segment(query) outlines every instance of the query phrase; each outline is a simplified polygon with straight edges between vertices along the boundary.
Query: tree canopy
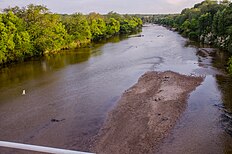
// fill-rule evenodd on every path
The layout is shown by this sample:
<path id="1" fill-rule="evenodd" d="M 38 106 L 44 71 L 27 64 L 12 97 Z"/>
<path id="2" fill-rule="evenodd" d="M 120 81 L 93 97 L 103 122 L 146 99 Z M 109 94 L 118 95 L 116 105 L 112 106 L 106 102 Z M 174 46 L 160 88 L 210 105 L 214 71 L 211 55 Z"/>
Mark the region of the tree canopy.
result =
<path id="1" fill-rule="evenodd" d="M 17 6 L 12 8 L 7 8 L 2 11 L 4 12 L 0 14 L 0 64 L 8 63 L 14 61 L 22 60 L 28 57 L 41 55 L 52 52 L 57 52 L 63 49 L 79 47 L 91 42 L 109 38 L 119 34 L 128 34 L 132 32 L 140 30 L 142 26 L 142 20 L 139 18 L 126 15 L 121 15 L 114 12 L 111 12 L 106 15 L 101 15 L 97 13 L 91 13 L 87 15 L 84 15 L 80 13 L 76 13 L 69 15 L 61 15 L 50 12 L 48 8 L 44 6 L 31 4 L 21 8 Z"/>

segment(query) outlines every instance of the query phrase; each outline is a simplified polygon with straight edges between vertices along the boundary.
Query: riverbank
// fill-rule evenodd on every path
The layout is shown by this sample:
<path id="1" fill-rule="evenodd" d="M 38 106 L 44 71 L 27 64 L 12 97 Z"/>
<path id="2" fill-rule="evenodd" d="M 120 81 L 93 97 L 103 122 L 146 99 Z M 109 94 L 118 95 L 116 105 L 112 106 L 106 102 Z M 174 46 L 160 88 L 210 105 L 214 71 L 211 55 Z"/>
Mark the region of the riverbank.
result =
<path id="1" fill-rule="evenodd" d="M 119 101 L 117 106 L 109 113 L 108 118 L 100 132 L 95 139 L 95 144 L 91 149 L 97 153 L 107 154 L 108 153 L 117 154 L 122 153 L 126 154 L 131 153 L 152 153 L 162 139 L 167 135 L 169 131 L 174 125 L 185 108 L 187 99 L 190 92 L 194 90 L 203 80 L 204 78 L 181 75 L 177 73 L 169 71 L 164 72 L 149 72 L 144 74 L 139 80 L 137 84 L 136 84 L 124 93 Z"/>
<path id="2" fill-rule="evenodd" d="M 89 46 L 89 44 L 113 37 L 117 35 L 131 34 L 131 33 L 142 30 L 142 20 L 138 17 L 122 15 L 113 12 L 106 15 L 101 15 L 97 13 L 91 13 L 87 15 L 84 15 L 80 13 L 76 14 L 76 13 L 68 15 L 61 15 L 50 12 L 48 8 L 44 6 L 30 4 L 30 5 L 23 7 L 18 7 L 3 9 L 4 10 L 0 15 L 0 23 L 2 27 L 2 34 L 0 37 L 1 48 L 0 46 L 0 67 L 2 65 L 24 60 L 33 57 L 38 57 L 47 54 L 51 54 L 58 53 L 62 50 L 64 50 Z M 30 12 L 38 12 L 35 14 Z"/>

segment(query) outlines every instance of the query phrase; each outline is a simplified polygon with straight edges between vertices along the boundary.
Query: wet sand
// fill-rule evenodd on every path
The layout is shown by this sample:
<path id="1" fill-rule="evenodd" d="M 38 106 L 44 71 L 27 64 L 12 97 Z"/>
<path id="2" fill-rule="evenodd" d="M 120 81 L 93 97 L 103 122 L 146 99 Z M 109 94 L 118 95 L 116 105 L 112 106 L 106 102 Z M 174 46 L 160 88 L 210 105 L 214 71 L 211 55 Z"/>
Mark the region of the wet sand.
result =
<path id="1" fill-rule="evenodd" d="M 193 91 L 203 81 L 203 77 L 197 77 L 181 75 L 177 73 L 169 71 L 164 72 L 149 72 L 144 74 L 134 86 L 129 89 L 123 94 L 116 107 L 110 112 L 106 121 L 100 132 L 96 137 L 91 151 L 101 154 L 130 154 L 135 153 L 139 154 L 146 153 L 153 153 L 160 143 L 167 135 L 178 119 L 185 108 L 187 99 L 191 91 Z"/>

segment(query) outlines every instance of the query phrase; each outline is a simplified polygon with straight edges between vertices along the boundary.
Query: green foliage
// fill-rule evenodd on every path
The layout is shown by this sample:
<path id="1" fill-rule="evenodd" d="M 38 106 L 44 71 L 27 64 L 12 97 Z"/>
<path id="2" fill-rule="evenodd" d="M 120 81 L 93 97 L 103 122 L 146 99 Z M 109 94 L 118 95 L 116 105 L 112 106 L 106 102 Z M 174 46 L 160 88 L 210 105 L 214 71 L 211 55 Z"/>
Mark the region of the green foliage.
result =
<path id="1" fill-rule="evenodd" d="M 190 28 L 191 24 L 189 20 L 187 20 L 180 26 L 182 27 L 180 27 L 184 34 L 188 34 L 190 32 Z"/>
<path id="2" fill-rule="evenodd" d="M 91 39 L 92 37 L 91 31 L 86 16 L 82 15 L 84 14 L 78 13 L 77 15 L 77 13 L 66 17 L 62 20 L 62 22 L 65 26 L 66 29 L 68 33 L 71 37 L 72 40 L 78 40 L 83 41 L 81 40 Z"/>
<path id="3" fill-rule="evenodd" d="M 112 36 L 119 33 L 120 29 L 120 22 L 118 21 L 114 18 L 110 18 L 107 22 L 106 24 L 107 28 L 106 32 L 108 37 Z"/>
<path id="4" fill-rule="evenodd" d="M 205 35 L 210 32 L 212 32 L 216 35 L 220 36 L 228 34 L 226 32 L 227 27 L 231 25 L 232 23 L 232 11 L 230 2 L 226 0 L 222 1 L 219 5 L 216 1 L 212 0 L 206 0 L 200 3 L 196 4 L 195 4 L 193 8 L 189 8 L 185 9 L 178 15 L 168 15 L 164 17 L 162 15 L 160 18 L 156 19 L 155 23 L 177 28 L 179 31 L 187 36 L 190 36 L 188 35 L 190 32 L 192 37 L 193 32 L 198 35 Z"/>
<path id="5" fill-rule="evenodd" d="M 105 37 L 107 28 L 106 25 L 106 24 L 102 18 L 98 18 L 100 19 L 93 19 L 90 26 L 91 31 L 93 39 L 92 37 L 92 39 L 96 41 L 97 40 L 99 40 Z"/>
<path id="6" fill-rule="evenodd" d="M 131 33 L 135 31 L 136 31 L 141 28 L 142 24 L 142 23 L 141 19 L 134 17 L 126 16 L 121 20 L 120 25 L 121 25 L 120 29 L 120 33 L 125 33 L 123 34 Z"/>
<path id="7" fill-rule="evenodd" d="M 228 69 L 229 73 L 232 74 L 232 57 L 229 59 L 228 66 L 229 64 Z"/>
<path id="8" fill-rule="evenodd" d="M 0 21 L 0 63 L 3 63 L 13 61 L 19 59 L 23 57 L 30 56 L 31 54 L 31 49 L 32 49 L 30 37 L 28 33 L 23 26 L 24 26 L 24 24 L 22 20 L 13 14 L 13 12 L 9 11 L 9 12 L 0 15 Z"/>
<path id="9" fill-rule="evenodd" d="M 142 22 L 139 18 L 126 15 L 127 16 L 123 16 L 113 12 L 108 13 L 105 17 L 97 13 L 91 13 L 88 15 L 84 15 L 80 13 L 76 13 L 71 15 L 60 15 L 52 13 L 45 6 L 39 5 L 35 5 L 31 4 L 25 7 L 19 8 L 18 6 L 11 8 L 4 9 L 0 16 L 0 64 L 7 63 L 13 61 L 22 60 L 25 58 L 38 55 L 42 55 L 46 53 L 54 52 L 58 52 L 62 49 L 72 47 L 79 47 L 91 41 L 97 41 L 103 39 L 108 38 L 121 33 L 130 33 L 141 28 L 142 26 Z"/>
<path id="10" fill-rule="evenodd" d="M 188 35 L 188 37 L 192 40 L 198 40 L 199 34 L 196 32 L 190 32 Z"/>
<path id="11" fill-rule="evenodd" d="M 222 13 L 219 9 L 215 15 L 214 14 L 212 29 L 214 33 L 219 35 L 223 33 L 224 32 L 223 29 L 222 17 Z"/>
<path id="12" fill-rule="evenodd" d="M 201 34 L 206 34 L 210 32 L 211 30 L 212 21 L 212 17 L 211 13 L 204 13 L 206 14 L 202 14 L 199 19 L 199 30 Z"/>
<path id="13" fill-rule="evenodd" d="M 190 39 L 197 40 L 198 38 L 198 37 L 199 21 L 195 19 L 193 19 L 190 21 L 187 19 L 181 26 L 180 28 L 184 35 L 189 37 Z"/>

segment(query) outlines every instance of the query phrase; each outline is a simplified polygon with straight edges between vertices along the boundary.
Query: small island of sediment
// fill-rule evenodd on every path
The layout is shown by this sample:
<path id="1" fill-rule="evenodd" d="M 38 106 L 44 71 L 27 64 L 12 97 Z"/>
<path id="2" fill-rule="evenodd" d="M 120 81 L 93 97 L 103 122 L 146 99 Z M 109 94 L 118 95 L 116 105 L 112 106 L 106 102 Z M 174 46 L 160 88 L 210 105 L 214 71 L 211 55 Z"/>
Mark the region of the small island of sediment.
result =
<path id="1" fill-rule="evenodd" d="M 92 150 L 100 154 L 118 154 L 125 153 L 123 154 L 136 153 L 152 153 L 158 145 L 173 127 L 183 111 L 185 109 L 188 96 L 196 87 L 200 85 L 203 80 L 203 77 L 197 77 L 181 75 L 177 73 L 169 71 L 164 72 L 148 72 L 143 75 L 134 86 L 124 92 L 116 107 L 110 112 L 106 121 L 103 127 L 95 139 L 95 143 Z"/>

